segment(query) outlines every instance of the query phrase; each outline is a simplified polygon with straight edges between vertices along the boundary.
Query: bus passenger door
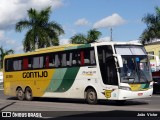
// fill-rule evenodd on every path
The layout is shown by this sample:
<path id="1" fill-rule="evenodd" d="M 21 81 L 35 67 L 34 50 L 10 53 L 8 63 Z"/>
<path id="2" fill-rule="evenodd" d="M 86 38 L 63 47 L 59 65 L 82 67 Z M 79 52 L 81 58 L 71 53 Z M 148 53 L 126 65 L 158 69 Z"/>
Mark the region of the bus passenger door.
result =
<path id="1" fill-rule="evenodd" d="M 118 80 L 116 66 L 115 60 L 113 56 L 113 51 L 111 46 L 109 45 L 106 45 L 102 46 L 98 46 L 97 48 L 98 52 L 98 56 L 100 71 L 103 83 L 104 84 L 108 87 L 106 88 L 112 90 L 110 91 L 115 91 L 113 90 L 118 89 Z M 113 99 L 116 99 L 118 95 L 117 96 L 117 92 L 115 92 L 114 95 L 111 95 L 111 99 L 113 96 Z"/>

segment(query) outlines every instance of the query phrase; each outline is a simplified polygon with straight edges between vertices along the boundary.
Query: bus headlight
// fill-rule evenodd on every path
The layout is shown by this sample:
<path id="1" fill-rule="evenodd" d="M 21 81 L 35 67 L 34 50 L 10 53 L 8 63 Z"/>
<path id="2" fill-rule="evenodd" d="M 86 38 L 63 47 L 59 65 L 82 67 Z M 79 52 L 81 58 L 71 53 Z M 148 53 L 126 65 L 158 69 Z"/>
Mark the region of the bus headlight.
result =
<path id="1" fill-rule="evenodd" d="M 119 89 L 131 91 L 131 88 L 129 87 L 123 86 L 119 86 Z"/>

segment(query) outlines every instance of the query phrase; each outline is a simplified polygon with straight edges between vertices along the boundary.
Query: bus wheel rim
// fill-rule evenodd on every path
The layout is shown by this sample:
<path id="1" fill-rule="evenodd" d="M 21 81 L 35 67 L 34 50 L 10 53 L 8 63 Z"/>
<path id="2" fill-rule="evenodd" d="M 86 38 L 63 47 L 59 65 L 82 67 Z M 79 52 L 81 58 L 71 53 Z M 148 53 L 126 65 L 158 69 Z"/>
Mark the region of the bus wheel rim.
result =
<path id="1" fill-rule="evenodd" d="M 89 99 L 90 101 L 94 101 L 95 99 L 95 95 L 93 91 L 92 90 L 89 94 Z"/>
<path id="2" fill-rule="evenodd" d="M 23 97 L 23 92 L 21 91 L 18 92 L 18 97 L 21 98 Z"/>
<path id="3" fill-rule="evenodd" d="M 31 99 L 30 98 L 32 97 L 32 93 L 29 91 L 27 91 L 27 98 Z"/>

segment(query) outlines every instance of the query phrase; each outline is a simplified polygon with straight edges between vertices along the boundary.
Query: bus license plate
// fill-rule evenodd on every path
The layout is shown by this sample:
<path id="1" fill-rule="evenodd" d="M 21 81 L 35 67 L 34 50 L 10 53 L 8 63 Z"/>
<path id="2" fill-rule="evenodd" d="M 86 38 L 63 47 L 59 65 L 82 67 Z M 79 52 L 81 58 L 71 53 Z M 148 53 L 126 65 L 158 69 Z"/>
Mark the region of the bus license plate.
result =
<path id="1" fill-rule="evenodd" d="M 144 94 L 142 93 L 138 93 L 138 96 L 142 96 Z"/>

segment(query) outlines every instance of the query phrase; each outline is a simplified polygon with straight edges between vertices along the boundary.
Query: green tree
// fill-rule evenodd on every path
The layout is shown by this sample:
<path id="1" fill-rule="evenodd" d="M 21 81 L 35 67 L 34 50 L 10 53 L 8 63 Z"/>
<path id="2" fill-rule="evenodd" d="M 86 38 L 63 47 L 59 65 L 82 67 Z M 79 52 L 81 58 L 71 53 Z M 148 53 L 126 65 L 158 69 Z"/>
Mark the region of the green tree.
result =
<path id="1" fill-rule="evenodd" d="M 155 14 L 149 14 L 149 13 L 145 16 L 142 18 L 142 20 L 147 26 L 147 27 L 143 32 L 140 37 L 140 41 L 143 45 L 144 44 L 148 42 L 152 42 L 153 38 L 154 39 L 160 38 L 160 9 L 159 7 L 155 7 Z"/>
<path id="2" fill-rule="evenodd" d="M 77 34 L 72 37 L 71 36 L 71 40 L 70 43 L 75 44 L 83 44 L 96 42 L 101 35 L 101 32 L 95 29 L 92 29 L 88 31 L 87 34 L 88 35 L 78 34 Z"/>
<path id="3" fill-rule="evenodd" d="M 8 50 L 4 50 L 2 46 L 0 48 L 0 61 L 1 59 L 0 64 L 0 68 L 3 68 L 3 61 L 5 56 L 11 54 L 15 53 L 14 52 L 12 49 Z"/>
<path id="4" fill-rule="evenodd" d="M 59 24 L 54 21 L 49 21 L 50 16 L 51 12 L 51 7 L 48 7 L 40 11 L 33 9 L 32 8 L 27 11 L 28 13 L 28 19 L 22 20 L 17 23 L 15 28 L 17 32 L 20 32 L 25 29 L 29 29 L 28 30 L 23 41 L 24 50 L 25 52 L 29 51 L 33 51 L 37 48 L 42 48 L 51 46 L 55 46 L 59 45 L 59 39 L 58 37 L 62 34 L 64 34 L 64 31 L 60 24 Z"/>

